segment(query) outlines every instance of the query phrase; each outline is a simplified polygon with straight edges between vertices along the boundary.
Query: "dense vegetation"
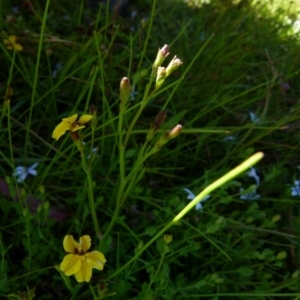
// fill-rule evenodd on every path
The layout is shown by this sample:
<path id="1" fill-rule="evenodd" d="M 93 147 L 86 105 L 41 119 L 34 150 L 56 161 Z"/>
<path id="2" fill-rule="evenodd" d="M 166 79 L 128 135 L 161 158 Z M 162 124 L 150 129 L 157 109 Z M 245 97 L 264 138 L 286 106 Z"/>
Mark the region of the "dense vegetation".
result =
<path id="1" fill-rule="evenodd" d="M 108 6 L 61 0 L 7 0 L 1 1 L 0 84 L 1 105 L 0 134 L 1 138 L 0 217 L 0 299 L 300 299 L 300 224 L 299 93 L 299 4 L 286 1 L 237 1 L 229 0 L 193 1 L 171 0 L 135 1 L 121 11 L 111 10 Z M 257 152 L 265 154 L 233 174 L 227 173 Z M 228 176 L 214 188 L 205 189 L 224 175 Z M 95 267 L 89 279 L 89 267 Z"/>

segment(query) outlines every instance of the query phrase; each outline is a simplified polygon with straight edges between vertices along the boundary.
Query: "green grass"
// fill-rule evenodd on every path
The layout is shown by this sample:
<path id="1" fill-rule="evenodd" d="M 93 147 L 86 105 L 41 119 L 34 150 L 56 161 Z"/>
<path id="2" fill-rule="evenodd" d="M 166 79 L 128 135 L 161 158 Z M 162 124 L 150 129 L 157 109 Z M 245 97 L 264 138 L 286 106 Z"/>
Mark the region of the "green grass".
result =
<path id="1" fill-rule="evenodd" d="M 1 103 L 0 126 L 1 145 L 0 154 L 0 299 L 291 299 L 300 299 L 299 280 L 300 276 L 299 197 L 291 195 L 291 189 L 300 176 L 299 143 L 299 35 L 292 25 L 300 13 L 299 3 L 282 5 L 278 2 L 226 1 L 217 0 L 204 4 L 200 1 L 136 1 L 129 9 L 138 11 L 135 18 L 121 18 L 102 5 L 98 11 L 88 9 L 82 0 L 72 6 L 69 1 L 7 1 L 1 1 L 0 86 Z M 92 240 L 91 250 L 102 251 L 107 261 L 102 272 L 94 269 L 90 283 L 78 283 L 73 276 L 67 277 L 58 269 L 64 257 L 63 238 L 71 233 L 78 242 L 80 236 L 89 235 Z M 88 114 L 91 104 L 97 108 L 97 117 L 78 133 L 86 144 L 78 149 L 67 132 L 56 142 L 52 137 L 52 132 L 62 119 L 75 114 Z M 169 45 L 171 53 L 161 65 L 167 66 L 175 54 L 183 62 L 164 82 L 159 89 L 155 89 L 155 78 L 151 74 L 158 48 Z M 28 167 L 38 162 L 37 176 L 30 175 L 20 184 L 12 174 L 17 166 Z M 127 101 L 120 102 L 120 81 L 127 76 L 134 91 Z M 14 51 L 7 48 L 3 40 L 14 34 L 24 51 Z M 163 109 L 168 115 L 153 137 L 149 138 L 156 117 Z M 258 157 L 244 165 L 243 169 L 228 173 L 257 152 L 264 152 L 264 158 Z M 167 133 L 179 123 L 184 127 L 179 135 L 171 140 Z M 260 178 L 260 186 L 246 172 L 253 163 Z M 240 197 L 254 191 L 260 199 L 245 201 Z M 203 212 L 192 207 L 209 194 L 210 198 L 203 204 Z M 197 197 L 190 203 L 184 188 L 190 189 Z M 173 234 L 171 244 L 164 243 L 163 233 Z M 19 6 L 18 14 L 12 13 L 12 6 Z M 257 121 L 251 120 L 250 113 L 256 113 Z M 87 157 L 96 148 L 91 160 Z"/>

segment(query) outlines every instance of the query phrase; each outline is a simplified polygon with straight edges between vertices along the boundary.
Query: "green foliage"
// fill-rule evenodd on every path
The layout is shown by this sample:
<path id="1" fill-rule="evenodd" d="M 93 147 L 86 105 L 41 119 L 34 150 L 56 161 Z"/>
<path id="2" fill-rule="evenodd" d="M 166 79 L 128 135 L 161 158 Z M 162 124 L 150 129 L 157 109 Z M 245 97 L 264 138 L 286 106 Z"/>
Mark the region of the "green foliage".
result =
<path id="1" fill-rule="evenodd" d="M 300 299 L 299 280 L 299 231 L 300 225 L 298 185 L 299 175 L 299 65 L 299 33 L 296 27 L 299 11 L 296 4 L 265 1 L 232 1 L 228 0 L 194 1 L 169 0 L 133 2 L 124 18 L 104 5 L 88 7 L 85 1 L 7 1 L 1 1 L 0 82 L 0 133 L 1 139 L 0 160 L 0 298 L 9 299 Z M 92 237 L 91 249 L 103 252 L 107 261 L 103 271 L 94 269 L 90 283 L 78 283 L 75 278 L 66 276 L 59 267 L 65 254 L 62 243 L 66 234 L 72 234 L 76 240 L 84 234 Z M 210 198 L 202 203 L 204 209 L 194 210 L 183 188 L 190 188 L 196 195 L 250 156 L 261 150 L 266 157 L 255 168 L 260 180 L 246 173 L 228 178 L 215 189 L 199 196 L 198 201 L 210 193 Z M 62 119 L 75 114 L 81 115 L 91 113 L 95 118 L 74 136 L 77 148 L 67 132 L 56 142 L 52 137 L 52 132 Z M 18 166 L 29 167 L 36 163 L 35 168 L 24 170 L 28 176 L 20 183 L 13 174 Z M 167 44 L 171 54 L 157 60 L 157 50 Z M 161 233 L 167 231 L 173 238 L 167 245 Z M 175 55 L 184 63 L 174 61 L 171 69 L 167 67 Z M 7 49 L 17 44 L 23 47 L 22 51 Z M 9 42 L 10 36 L 16 36 L 15 44 Z M 131 11 L 136 11 L 136 17 L 128 16 Z"/>

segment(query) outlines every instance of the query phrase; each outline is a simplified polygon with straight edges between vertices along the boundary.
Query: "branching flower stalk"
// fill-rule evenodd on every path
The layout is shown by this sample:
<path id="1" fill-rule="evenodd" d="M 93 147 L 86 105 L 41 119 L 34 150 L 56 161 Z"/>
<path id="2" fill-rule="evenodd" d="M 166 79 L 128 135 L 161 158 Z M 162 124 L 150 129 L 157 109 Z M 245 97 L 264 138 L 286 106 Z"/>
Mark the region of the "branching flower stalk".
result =
<path id="1" fill-rule="evenodd" d="M 131 90 L 129 79 L 125 77 L 121 80 L 120 87 L 120 107 L 118 124 L 119 140 L 119 158 L 120 172 L 117 190 L 116 204 L 112 218 L 106 231 L 103 237 L 103 241 L 107 237 L 116 222 L 122 205 L 133 188 L 143 177 L 145 170 L 143 167 L 144 162 L 155 153 L 160 150 L 163 145 L 173 138 L 177 137 L 183 126 L 178 125 L 172 129 L 169 133 L 162 135 L 154 145 L 153 147 L 149 146 L 148 144 L 151 140 L 165 119 L 166 115 L 165 113 L 161 113 L 156 119 L 147 136 L 144 144 L 139 151 L 138 156 L 129 174 L 125 175 L 125 150 L 134 127 L 136 123 L 149 101 L 161 86 L 166 78 L 168 76 L 183 63 L 175 56 L 166 69 L 160 66 L 169 54 L 169 46 L 165 45 L 162 49 L 159 49 L 156 59 L 152 67 L 152 71 L 149 82 L 146 86 L 142 101 L 141 102 L 139 108 L 131 122 L 125 136 L 124 131 L 123 116 L 127 113 L 128 101 L 130 96 Z M 155 81 L 155 88 L 150 92 L 154 82 Z"/>

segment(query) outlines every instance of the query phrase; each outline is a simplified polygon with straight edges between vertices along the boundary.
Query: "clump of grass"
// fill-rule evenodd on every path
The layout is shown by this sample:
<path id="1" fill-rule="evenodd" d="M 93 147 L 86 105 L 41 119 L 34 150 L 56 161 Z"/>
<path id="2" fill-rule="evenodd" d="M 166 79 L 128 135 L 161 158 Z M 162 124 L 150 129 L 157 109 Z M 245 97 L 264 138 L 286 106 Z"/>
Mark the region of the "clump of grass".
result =
<path id="1" fill-rule="evenodd" d="M 2 193 L 0 202 L 1 218 L 0 251 L 1 255 L 0 296 L 10 299 L 84 299 L 123 298 L 145 299 L 204 298 L 269 299 L 273 297 L 294 298 L 299 295 L 298 236 L 299 214 L 297 209 L 299 192 L 298 147 L 298 68 L 296 62 L 298 55 L 298 36 L 291 35 L 293 22 L 295 17 L 288 8 L 271 11 L 265 3 L 216 1 L 204 5 L 199 2 L 163 1 L 143 4 L 136 17 L 125 21 L 101 5 L 98 11 L 84 7 L 84 2 L 72 9 L 66 4 L 48 0 L 44 5 L 31 1 L 26 7 L 18 6 L 19 12 L 12 12 L 10 3 L 0 3 L 4 18 L 0 23 L 2 35 L 0 60 L 2 68 L 0 90 L 2 97 L 0 132 L 2 141 L 0 189 Z M 70 234 L 76 239 L 89 235 L 92 240 L 91 248 L 81 252 L 76 245 L 73 255 L 96 251 L 104 253 L 106 261 L 103 271 L 94 270 L 89 284 L 79 283 L 72 277 L 65 276 L 59 266 L 65 254 L 61 241 Z M 92 116 L 88 123 L 75 118 L 68 128 L 73 137 L 61 136 L 56 143 L 52 138 L 53 130 L 61 120 L 75 114 Z M 236 176 L 251 167 L 262 155 L 252 155 L 262 150 L 266 156 L 257 167 L 240 176 Z M 192 207 L 209 195 L 207 201 L 196 211 Z M 232 173 L 232 169 L 250 156 L 250 160 Z M 177 64 L 170 75 L 167 66 L 171 61 Z M 176 54 L 184 64 L 175 59 L 168 52 Z"/>

